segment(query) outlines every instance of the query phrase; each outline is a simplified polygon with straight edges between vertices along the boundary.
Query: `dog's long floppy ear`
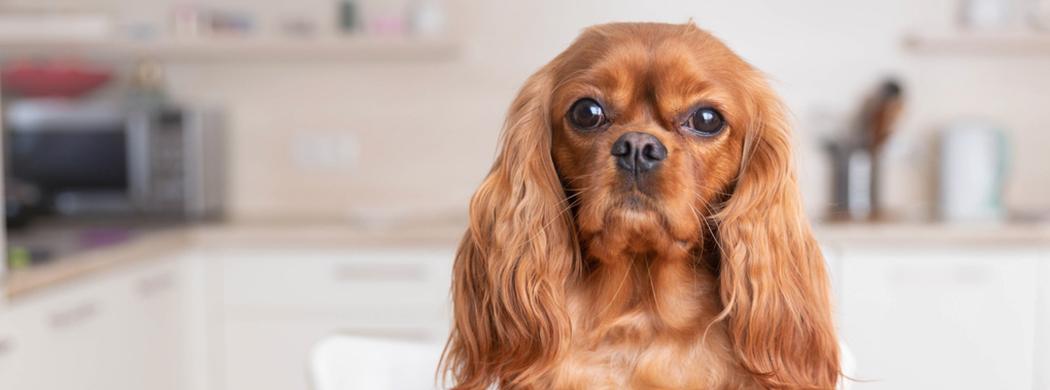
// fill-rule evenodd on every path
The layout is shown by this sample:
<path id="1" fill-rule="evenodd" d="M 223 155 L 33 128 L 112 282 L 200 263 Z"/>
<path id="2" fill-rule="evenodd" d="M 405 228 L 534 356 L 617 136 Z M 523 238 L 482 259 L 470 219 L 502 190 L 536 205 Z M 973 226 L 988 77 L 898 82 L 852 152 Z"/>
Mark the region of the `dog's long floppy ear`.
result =
<path id="1" fill-rule="evenodd" d="M 510 108 L 503 130 L 500 152 L 489 174 L 474 195 L 470 205 L 469 227 L 458 249 L 453 270 L 452 296 L 454 308 L 453 328 L 443 357 L 442 374 L 451 374 L 457 389 L 487 389 L 491 383 L 503 388 L 525 388 L 555 362 L 569 339 L 570 327 L 565 305 L 565 285 L 573 272 L 578 251 L 565 193 L 554 167 L 551 155 L 551 134 L 549 109 L 552 84 L 548 70 L 544 69 L 530 77 Z"/>
<path id="2" fill-rule="evenodd" d="M 731 196 L 717 216 L 722 258 L 720 267 L 721 295 L 728 321 L 728 328 L 736 354 L 746 368 L 758 375 L 768 388 L 834 389 L 840 373 L 838 345 L 832 318 L 828 279 L 823 258 L 806 219 L 802 212 L 792 158 L 789 126 L 778 99 L 761 77 L 755 76 L 748 88 L 749 123 L 746 130 L 741 169 Z"/>

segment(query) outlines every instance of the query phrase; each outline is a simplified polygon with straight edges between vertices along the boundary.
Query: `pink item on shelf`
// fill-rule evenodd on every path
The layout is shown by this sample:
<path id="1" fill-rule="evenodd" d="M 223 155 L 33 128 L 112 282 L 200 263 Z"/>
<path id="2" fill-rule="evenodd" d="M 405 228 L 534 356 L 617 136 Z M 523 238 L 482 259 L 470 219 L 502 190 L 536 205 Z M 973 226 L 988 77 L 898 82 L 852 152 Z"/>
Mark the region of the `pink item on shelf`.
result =
<path id="1" fill-rule="evenodd" d="M 376 16 L 369 21 L 368 32 L 375 35 L 384 36 L 392 36 L 403 35 L 406 31 L 405 20 L 399 16 Z"/>

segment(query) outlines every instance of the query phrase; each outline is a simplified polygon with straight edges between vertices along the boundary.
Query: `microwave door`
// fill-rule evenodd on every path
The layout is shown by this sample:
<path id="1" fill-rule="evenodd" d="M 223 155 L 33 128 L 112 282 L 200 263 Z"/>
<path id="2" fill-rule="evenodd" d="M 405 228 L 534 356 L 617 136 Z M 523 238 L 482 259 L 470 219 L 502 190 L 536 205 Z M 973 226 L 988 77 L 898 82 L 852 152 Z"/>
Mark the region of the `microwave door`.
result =
<path id="1" fill-rule="evenodd" d="M 62 104 L 47 102 L 24 102 L 10 106 L 4 120 L 8 124 L 7 141 L 4 146 L 8 166 L 6 174 L 8 178 L 34 188 L 40 196 L 38 209 L 42 213 L 56 212 L 60 214 L 92 214 L 130 211 L 131 207 L 127 194 L 127 148 L 126 125 L 124 117 L 119 111 L 96 107 Z"/>

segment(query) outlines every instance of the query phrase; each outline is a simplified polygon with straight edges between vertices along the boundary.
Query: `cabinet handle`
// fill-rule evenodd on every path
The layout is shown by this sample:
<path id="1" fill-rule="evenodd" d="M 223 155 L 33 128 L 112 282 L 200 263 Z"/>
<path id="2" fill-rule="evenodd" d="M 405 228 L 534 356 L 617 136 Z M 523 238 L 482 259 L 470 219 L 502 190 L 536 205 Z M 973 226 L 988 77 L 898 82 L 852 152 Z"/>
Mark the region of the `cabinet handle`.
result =
<path id="1" fill-rule="evenodd" d="M 97 305 L 92 302 L 86 302 L 68 309 L 57 312 L 51 315 L 50 320 L 51 326 L 55 329 L 67 328 L 81 323 L 90 319 L 96 315 L 98 310 Z"/>
<path id="2" fill-rule="evenodd" d="M 171 273 L 164 273 L 162 274 L 154 275 L 140 279 L 137 284 L 136 289 L 140 297 L 147 298 L 171 289 L 175 283 L 175 279 Z"/>
<path id="3" fill-rule="evenodd" d="M 892 269 L 888 275 L 889 280 L 896 284 L 905 285 L 921 284 L 926 285 L 983 285 L 994 280 L 996 271 L 992 269 L 975 265 L 960 265 L 951 267 L 939 268 L 899 267 Z"/>
<path id="4" fill-rule="evenodd" d="M 416 282 L 425 280 L 427 275 L 426 269 L 420 264 L 340 264 L 335 267 L 333 271 L 333 279 L 338 282 L 350 282 L 354 281 L 369 282 Z"/>

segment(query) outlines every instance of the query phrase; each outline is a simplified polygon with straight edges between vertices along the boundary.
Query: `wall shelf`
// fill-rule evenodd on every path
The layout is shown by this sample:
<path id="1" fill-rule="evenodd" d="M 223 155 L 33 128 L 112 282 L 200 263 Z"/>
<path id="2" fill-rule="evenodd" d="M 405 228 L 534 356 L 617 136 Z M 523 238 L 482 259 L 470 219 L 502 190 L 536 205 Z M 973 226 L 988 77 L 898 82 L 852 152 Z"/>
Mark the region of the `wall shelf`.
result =
<path id="1" fill-rule="evenodd" d="M 910 51 L 919 54 L 946 54 L 981 55 L 1038 56 L 1050 55 L 1050 32 L 963 32 L 923 33 L 915 33 L 904 36 L 904 47 Z"/>
<path id="2" fill-rule="evenodd" d="M 147 41 L 129 41 L 107 40 L 90 41 L 62 40 L 0 40 L 0 58 L 29 57 L 64 57 L 79 56 L 121 59 L 128 58 L 149 58 L 163 61 L 180 62 L 237 61 L 310 61 L 323 60 L 346 61 L 436 61 L 453 59 L 459 54 L 458 42 L 446 39 L 352 37 L 344 38 L 311 38 L 295 39 L 291 38 L 271 39 L 228 37 L 191 39 Z"/>

